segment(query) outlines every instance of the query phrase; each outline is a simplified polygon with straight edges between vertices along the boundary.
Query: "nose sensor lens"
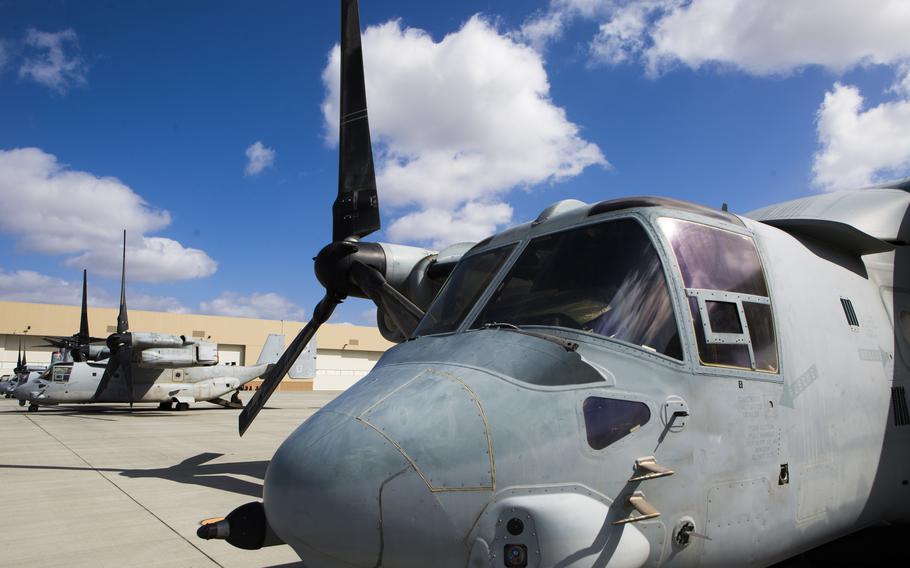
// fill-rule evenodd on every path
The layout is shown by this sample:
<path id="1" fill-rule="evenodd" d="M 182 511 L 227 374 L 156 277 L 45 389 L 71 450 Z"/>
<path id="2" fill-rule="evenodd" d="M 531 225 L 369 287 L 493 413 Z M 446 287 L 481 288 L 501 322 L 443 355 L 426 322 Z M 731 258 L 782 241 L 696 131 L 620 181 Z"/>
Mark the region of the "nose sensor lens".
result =
<path id="1" fill-rule="evenodd" d="M 525 568 L 528 564 L 527 546 L 519 544 L 506 544 L 504 550 L 504 563 L 506 567 L 513 568 Z"/>

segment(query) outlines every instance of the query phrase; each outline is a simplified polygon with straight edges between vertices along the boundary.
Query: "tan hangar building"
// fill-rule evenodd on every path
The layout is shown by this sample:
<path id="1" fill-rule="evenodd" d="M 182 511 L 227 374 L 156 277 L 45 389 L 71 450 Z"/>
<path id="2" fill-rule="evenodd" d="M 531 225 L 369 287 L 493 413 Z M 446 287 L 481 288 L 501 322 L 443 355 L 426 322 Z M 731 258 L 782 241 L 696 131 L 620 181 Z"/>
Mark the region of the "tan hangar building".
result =
<path id="1" fill-rule="evenodd" d="M 255 364 L 267 334 L 284 334 L 286 344 L 290 343 L 306 322 L 144 311 L 129 309 L 130 330 L 167 333 L 211 340 L 218 344 L 219 364 Z M 280 388 L 284 390 L 344 390 L 368 373 L 384 351 L 394 345 L 382 338 L 377 328 L 345 324 L 324 324 L 316 334 L 316 376 L 297 379 L 285 378 Z M 42 336 L 69 336 L 78 331 L 79 306 L 12 302 L 0 302 L 0 375 L 7 374 L 16 364 L 19 341 L 25 347 L 28 363 L 49 363 L 55 347 L 43 347 Z M 117 308 L 89 308 L 90 331 L 93 337 L 103 338 L 116 330 Z M 258 380 L 250 383 L 255 389 Z"/>

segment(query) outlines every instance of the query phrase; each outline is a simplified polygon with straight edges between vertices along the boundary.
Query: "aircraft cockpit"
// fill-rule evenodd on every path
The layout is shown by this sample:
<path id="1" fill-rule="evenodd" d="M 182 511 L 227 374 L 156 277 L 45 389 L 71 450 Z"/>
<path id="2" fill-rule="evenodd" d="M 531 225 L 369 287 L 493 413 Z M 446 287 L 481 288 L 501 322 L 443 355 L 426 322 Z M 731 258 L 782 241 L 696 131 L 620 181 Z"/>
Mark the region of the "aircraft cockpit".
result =
<path id="1" fill-rule="evenodd" d="M 59 363 L 51 366 L 43 372 L 38 378 L 38 380 L 50 383 L 67 383 L 69 379 L 73 367 L 72 363 Z"/>
<path id="2" fill-rule="evenodd" d="M 716 367 L 753 372 L 778 373 L 779 363 L 770 294 L 755 242 L 734 216 L 724 214 L 723 224 L 715 224 L 713 218 L 700 219 L 684 208 L 679 218 L 672 216 L 674 208 L 635 200 L 625 200 L 628 208 L 639 208 L 637 213 L 614 214 L 600 222 L 592 220 L 598 209 L 613 213 L 624 208 L 610 201 L 610 208 L 592 206 L 585 217 L 549 232 L 529 230 L 526 238 L 496 246 L 480 246 L 462 259 L 416 329 L 414 337 L 498 327 L 562 329 L 619 342 L 678 362 L 686 360 L 684 345 L 688 340 L 692 356 L 702 367 Z M 729 221 L 734 218 L 742 230 Z"/>

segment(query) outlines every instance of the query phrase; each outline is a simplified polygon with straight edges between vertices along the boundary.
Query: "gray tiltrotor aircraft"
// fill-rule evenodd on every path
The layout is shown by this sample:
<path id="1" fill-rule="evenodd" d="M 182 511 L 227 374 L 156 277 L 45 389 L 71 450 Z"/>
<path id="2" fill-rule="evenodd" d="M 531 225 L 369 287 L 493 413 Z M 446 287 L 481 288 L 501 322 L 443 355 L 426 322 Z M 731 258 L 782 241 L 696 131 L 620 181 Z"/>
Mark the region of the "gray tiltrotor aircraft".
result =
<path id="1" fill-rule="evenodd" d="M 22 343 L 20 339 L 18 351 L 17 364 L 13 370 L 11 375 L 4 376 L 0 383 L 0 394 L 4 395 L 8 398 L 13 398 L 16 390 L 22 386 L 35 378 L 45 371 L 47 365 L 32 365 L 28 364 L 26 354 L 22 347 Z"/>
<path id="2" fill-rule="evenodd" d="M 14 393 L 22 405 L 29 403 L 28 411 L 35 412 L 42 405 L 74 403 L 149 402 L 156 403 L 163 409 L 186 410 L 192 402 L 204 401 L 232 408 L 242 408 L 242 403 L 237 392 L 240 387 L 265 373 L 269 366 L 277 361 L 284 342 L 284 335 L 269 335 L 256 366 L 219 365 L 217 344 L 211 341 L 168 334 L 129 331 L 125 292 L 126 250 L 124 233 L 124 245 L 120 308 L 117 320 L 117 331 L 109 336 L 104 344 L 90 337 L 88 324 L 86 278 L 84 273 L 80 330 L 74 336 L 45 338 L 49 343 L 62 349 L 63 360 L 54 364 L 43 373 L 19 385 Z M 233 393 L 230 401 L 221 397 Z"/>
<path id="3" fill-rule="evenodd" d="M 534 220 L 481 241 L 434 255 L 414 248 L 358 241 L 380 227 L 370 145 L 356 0 L 342 0 L 340 176 L 332 242 L 316 256 L 316 275 L 327 290 L 311 321 L 283 355 L 239 418 L 243 434 L 300 350 L 346 296 L 368 297 L 378 305 L 381 331 L 402 342 L 385 353 L 372 372 L 301 425 L 276 451 L 265 478 L 263 497 L 199 528 L 201 538 L 220 538 L 245 549 L 287 542 L 310 568 L 525 567 L 766 566 L 869 525 L 910 521 L 910 418 L 905 391 L 910 374 L 910 183 L 809 197 L 740 216 L 674 200 L 649 197 L 619 199 L 590 205 L 571 200 L 554 204 Z"/>

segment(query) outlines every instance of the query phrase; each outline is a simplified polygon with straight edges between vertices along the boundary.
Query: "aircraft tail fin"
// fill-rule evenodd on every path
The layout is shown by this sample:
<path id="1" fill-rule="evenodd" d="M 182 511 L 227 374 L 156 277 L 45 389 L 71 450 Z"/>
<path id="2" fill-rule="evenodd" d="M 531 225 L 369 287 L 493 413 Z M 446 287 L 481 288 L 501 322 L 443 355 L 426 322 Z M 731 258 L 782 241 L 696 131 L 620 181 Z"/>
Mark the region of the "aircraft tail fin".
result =
<path id="1" fill-rule="evenodd" d="M 268 364 L 273 364 L 277 362 L 284 350 L 285 336 L 282 334 L 270 334 L 267 338 L 257 361 L 257 365 Z"/>

